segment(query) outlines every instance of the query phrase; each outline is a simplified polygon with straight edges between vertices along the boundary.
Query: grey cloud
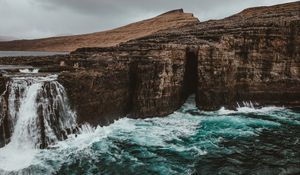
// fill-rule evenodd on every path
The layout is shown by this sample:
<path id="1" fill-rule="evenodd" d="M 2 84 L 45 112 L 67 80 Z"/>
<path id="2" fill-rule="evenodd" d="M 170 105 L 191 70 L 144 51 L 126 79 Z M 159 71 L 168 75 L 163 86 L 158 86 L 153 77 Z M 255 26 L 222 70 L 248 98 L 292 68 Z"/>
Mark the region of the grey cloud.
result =
<path id="1" fill-rule="evenodd" d="M 224 17 L 225 12 L 229 14 L 233 10 L 241 10 L 244 8 L 262 5 L 272 5 L 272 4 L 288 2 L 287 0 L 254 0 L 248 1 L 226 0 L 128 0 L 126 1 L 116 0 L 54 0 L 31 0 L 37 2 L 42 5 L 46 5 L 55 7 L 66 8 L 76 12 L 93 15 L 111 16 L 134 15 L 143 15 L 143 13 L 161 13 L 173 9 L 182 8 L 189 12 L 197 14 L 210 14 L 216 17 Z M 209 16 L 198 16 L 205 20 L 211 17 Z"/>
<path id="2" fill-rule="evenodd" d="M 210 19 L 220 19 L 238 12 L 249 7 L 265 5 L 271 5 L 280 3 L 293 2 L 285 0 L 253 0 L 249 1 L 225 0 L 164 0 L 90 0 L 0 0 L 0 35 L 5 36 L 11 36 L 21 38 L 29 38 L 46 37 L 54 35 L 69 34 L 76 34 L 94 32 L 112 28 L 124 25 L 128 23 L 148 18 L 173 9 L 182 8 L 187 12 L 191 12 L 202 21 Z"/>

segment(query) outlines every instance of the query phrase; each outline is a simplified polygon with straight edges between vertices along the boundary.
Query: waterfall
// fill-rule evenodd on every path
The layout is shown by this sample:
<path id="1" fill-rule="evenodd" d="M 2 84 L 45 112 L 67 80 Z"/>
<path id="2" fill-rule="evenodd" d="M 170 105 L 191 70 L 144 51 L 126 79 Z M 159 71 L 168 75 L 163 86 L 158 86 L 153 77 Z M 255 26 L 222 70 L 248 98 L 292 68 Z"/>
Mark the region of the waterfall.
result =
<path id="1" fill-rule="evenodd" d="M 68 134 L 71 134 L 76 128 L 76 115 L 70 108 L 64 87 L 60 83 L 56 81 L 57 76 L 53 75 L 46 76 L 21 76 L 11 77 L 9 83 L 8 81 L 6 91 L 1 98 L 1 109 L 3 109 L 0 114 L 0 130 L 2 126 L 3 137 L 11 141 L 6 145 L 17 149 L 22 148 L 22 149 L 27 148 L 33 149 L 40 148 L 45 148 L 50 145 L 55 143 L 60 140 L 66 139 Z M 4 105 L 8 106 L 6 113 L 4 109 L 5 109 Z M 4 101 L 7 97 L 7 102 Z"/>
<path id="2" fill-rule="evenodd" d="M 22 73 L 38 73 L 39 71 L 39 69 L 20 69 L 19 72 Z"/>

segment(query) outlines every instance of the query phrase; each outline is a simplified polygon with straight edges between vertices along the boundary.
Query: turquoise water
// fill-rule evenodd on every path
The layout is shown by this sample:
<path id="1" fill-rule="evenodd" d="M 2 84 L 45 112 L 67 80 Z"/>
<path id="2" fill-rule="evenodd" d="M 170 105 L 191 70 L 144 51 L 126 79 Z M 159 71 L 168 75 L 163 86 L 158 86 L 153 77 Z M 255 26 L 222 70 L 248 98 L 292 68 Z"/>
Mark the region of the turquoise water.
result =
<path id="1" fill-rule="evenodd" d="M 300 113 L 289 109 L 274 107 L 267 107 L 256 109 L 248 107 L 242 107 L 234 111 L 223 109 L 213 112 L 203 112 L 196 109 L 192 101 L 188 101 L 182 108 L 170 115 L 163 118 L 139 119 L 122 118 L 108 126 L 95 128 L 85 125 L 78 136 L 71 135 L 69 139 L 61 142 L 47 150 L 39 150 L 34 153 L 34 157 L 30 166 L 21 170 L 2 171 L 2 173 L 13 174 L 105 174 L 116 174 L 124 175 L 129 174 L 156 174 L 160 175 L 183 174 L 294 174 L 300 174 Z"/>

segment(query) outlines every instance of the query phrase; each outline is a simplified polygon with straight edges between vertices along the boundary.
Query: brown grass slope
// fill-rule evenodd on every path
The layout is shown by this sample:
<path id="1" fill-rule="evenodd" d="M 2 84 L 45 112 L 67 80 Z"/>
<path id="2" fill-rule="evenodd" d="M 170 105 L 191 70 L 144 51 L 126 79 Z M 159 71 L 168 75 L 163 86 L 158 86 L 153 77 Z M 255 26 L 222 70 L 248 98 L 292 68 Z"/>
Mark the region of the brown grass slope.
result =
<path id="1" fill-rule="evenodd" d="M 194 24 L 200 21 L 190 13 L 184 13 L 182 9 L 179 9 L 165 13 L 156 17 L 146 20 L 130 24 L 122 27 L 107 31 L 88 34 L 69 36 L 46 38 L 42 39 L 30 40 L 19 40 L 7 42 L 0 42 L 0 50 L 5 51 L 72 51 L 82 47 L 103 47 L 114 46 L 120 43 L 146 36 L 152 34 L 161 30 L 165 30 L 171 28 L 175 28 L 190 24 Z"/>

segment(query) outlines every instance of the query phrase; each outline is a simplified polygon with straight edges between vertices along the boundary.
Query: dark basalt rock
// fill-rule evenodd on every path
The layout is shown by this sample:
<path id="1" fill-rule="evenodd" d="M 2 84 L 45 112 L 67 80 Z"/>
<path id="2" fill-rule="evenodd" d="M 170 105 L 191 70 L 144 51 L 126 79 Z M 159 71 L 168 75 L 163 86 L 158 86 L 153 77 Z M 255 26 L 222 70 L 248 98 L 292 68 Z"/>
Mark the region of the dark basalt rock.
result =
<path id="1" fill-rule="evenodd" d="M 200 109 L 207 110 L 215 110 L 222 106 L 233 108 L 239 103 L 243 101 L 249 101 L 256 102 L 262 105 L 300 106 L 299 85 L 300 77 L 299 73 L 300 67 L 299 63 L 300 61 L 300 36 L 299 32 L 300 26 L 300 2 L 294 2 L 275 6 L 267 7 L 253 8 L 245 10 L 240 13 L 221 20 L 213 20 L 172 30 L 160 32 L 154 35 L 142 38 L 137 41 L 133 41 L 129 44 L 144 42 L 155 44 L 178 44 L 190 46 L 195 45 L 199 47 L 198 56 L 198 61 L 197 104 Z"/>
<path id="2" fill-rule="evenodd" d="M 201 110 L 214 110 L 223 106 L 231 108 L 244 101 L 250 101 L 264 105 L 284 105 L 290 107 L 300 107 L 300 2 L 294 2 L 270 7 L 252 8 L 222 20 L 213 20 L 201 23 L 188 25 L 171 30 L 161 31 L 149 36 L 123 43 L 116 47 L 102 48 L 81 48 L 66 56 L 11 58 L 0 58 L 0 64 L 18 64 L 36 66 L 40 67 L 42 71 L 59 73 L 59 82 L 63 84 L 66 89 L 71 102 L 78 114 L 78 122 L 82 124 L 86 122 L 96 125 L 104 125 L 110 123 L 115 119 L 126 116 L 137 118 L 163 116 L 173 112 L 182 105 L 188 95 L 195 93 L 197 105 Z M 3 85 L 0 80 L 0 89 Z"/>
<path id="3" fill-rule="evenodd" d="M 70 100 L 77 110 L 80 123 L 87 122 L 98 124 L 107 124 L 119 117 L 128 115 L 129 117 L 140 118 L 155 116 L 162 116 L 171 113 L 181 105 L 185 99 L 183 97 L 183 80 L 184 76 L 186 51 L 185 47 L 151 47 L 144 47 L 141 45 L 133 50 L 120 47 L 113 49 L 79 49 L 84 53 L 72 53 L 77 55 L 85 54 L 87 50 L 95 52 L 86 58 L 87 63 L 94 63 L 89 65 L 81 64 L 75 72 L 62 72 L 59 77 L 59 81 L 64 85 L 68 92 Z"/>
<path id="4" fill-rule="evenodd" d="M 8 120 L 6 115 L 8 108 L 7 101 L 4 95 L 4 94 L 6 90 L 6 85 L 7 79 L 4 77 L 0 77 L 0 104 L 1 102 L 0 109 L 0 147 L 4 146 L 7 142 L 8 143 L 11 136 L 10 127 L 11 123 Z"/>

